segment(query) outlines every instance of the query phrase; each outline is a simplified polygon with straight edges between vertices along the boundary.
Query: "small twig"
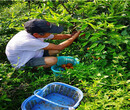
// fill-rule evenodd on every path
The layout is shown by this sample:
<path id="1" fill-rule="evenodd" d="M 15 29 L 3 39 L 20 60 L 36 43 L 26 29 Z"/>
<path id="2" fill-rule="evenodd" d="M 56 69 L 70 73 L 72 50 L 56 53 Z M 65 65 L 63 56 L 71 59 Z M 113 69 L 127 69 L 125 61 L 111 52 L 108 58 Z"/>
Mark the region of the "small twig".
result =
<path id="1" fill-rule="evenodd" d="M 73 16 L 73 12 L 72 14 L 67 8 L 62 1 L 60 2 L 69 14 Z"/>
<path id="2" fill-rule="evenodd" d="M 50 9 L 54 11 L 56 11 L 48 5 L 47 5 L 47 1 L 43 1 L 44 5 L 45 3 L 48 7 L 49 6 Z M 43 11 L 44 13 L 44 8 Z"/>

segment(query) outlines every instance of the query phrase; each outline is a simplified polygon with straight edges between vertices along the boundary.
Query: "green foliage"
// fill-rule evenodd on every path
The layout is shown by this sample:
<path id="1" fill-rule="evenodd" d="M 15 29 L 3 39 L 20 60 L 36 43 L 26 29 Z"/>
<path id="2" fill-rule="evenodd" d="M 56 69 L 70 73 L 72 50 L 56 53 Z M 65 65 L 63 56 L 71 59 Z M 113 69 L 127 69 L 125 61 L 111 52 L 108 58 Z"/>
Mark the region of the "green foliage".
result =
<path id="1" fill-rule="evenodd" d="M 0 17 L 0 62 L 0 84 L 1 82 L 0 90 L 0 104 L 1 102 L 0 110 L 8 110 L 6 109 L 14 110 L 20 110 L 21 103 L 28 97 L 33 94 L 34 90 L 41 88 L 47 84 L 55 81 L 67 83 L 77 87 L 83 91 L 84 97 L 80 105 L 76 110 L 103 110 L 107 109 L 114 110 L 128 110 L 129 108 L 130 95 L 129 90 L 130 89 L 129 70 L 130 45 L 129 38 L 130 34 L 129 17 L 129 8 L 130 2 L 126 0 L 115 1 L 111 0 L 104 1 L 98 0 L 77 1 L 73 0 L 65 1 L 58 0 L 54 1 L 53 0 L 47 1 L 36 1 L 26 2 L 22 0 L 20 1 L 0 1 L 0 12 L 1 10 Z M 75 66 L 73 70 L 67 70 L 63 73 L 63 77 L 55 77 L 50 69 L 46 69 L 40 68 L 37 70 L 30 68 L 25 68 L 24 70 L 20 70 L 16 71 L 10 65 L 4 53 L 7 42 L 19 31 L 24 29 L 23 26 L 24 22 L 30 19 L 35 19 L 33 18 L 45 19 L 49 21 L 58 25 L 60 24 L 64 26 L 64 33 L 70 33 L 74 30 L 80 30 L 82 31 L 80 35 L 81 36 L 85 33 L 85 36 L 78 38 L 73 44 L 62 51 L 59 55 L 73 56 L 80 59 L 80 64 Z M 62 41 L 55 41 L 50 41 L 57 44 Z"/>

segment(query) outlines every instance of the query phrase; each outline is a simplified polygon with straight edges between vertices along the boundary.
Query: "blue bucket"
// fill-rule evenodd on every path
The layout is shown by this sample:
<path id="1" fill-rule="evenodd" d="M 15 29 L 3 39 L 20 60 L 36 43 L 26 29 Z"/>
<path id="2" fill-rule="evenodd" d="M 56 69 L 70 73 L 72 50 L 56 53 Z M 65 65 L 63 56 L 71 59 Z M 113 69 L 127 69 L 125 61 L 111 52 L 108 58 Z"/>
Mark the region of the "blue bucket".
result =
<path id="1" fill-rule="evenodd" d="M 54 72 L 52 73 L 56 75 L 54 76 L 62 76 L 62 71 L 66 70 L 62 68 L 61 65 L 63 64 L 72 63 L 74 65 L 79 64 L 79 59 L 77 58 L 75 58 L 71 56 L 60 56 L 56 58 L 58 58 L 58 63 L 55 65 L 51 66 L 51 70 Z"/>
<path id="2" fill-rule="evenodd" d="M 68 110 L 73 109 L 73 110 L 78 107 L 79 104 L 83 97 L 83 94 L 81 90 L 77 88 L 67 84 L 59 82 L 53 82 L 55 83 L 51 83 L 47 85 L 41 89 L 34 91 L 34 95 L 31 96 L 24 101 L 21 106 L 22 110 Z"/>

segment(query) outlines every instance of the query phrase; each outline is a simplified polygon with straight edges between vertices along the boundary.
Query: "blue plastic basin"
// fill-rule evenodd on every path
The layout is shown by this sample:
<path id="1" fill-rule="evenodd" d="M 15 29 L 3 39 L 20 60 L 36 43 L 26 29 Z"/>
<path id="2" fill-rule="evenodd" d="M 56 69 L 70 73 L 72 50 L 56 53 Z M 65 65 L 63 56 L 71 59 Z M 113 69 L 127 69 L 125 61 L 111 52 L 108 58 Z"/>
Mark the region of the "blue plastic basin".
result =
<path id="1" fill-rule="evenodd" d="M 21 106 L 22 110 L 67 110 L 71 108 L 75 109 L 79 104 L 83 97 L 83 94 L 81 90 L 75 87 L 71 86 L 70 85 L 59 82 L 53 82 L 55 83 L 51 83 L 47 85 L 41 89 L 34 91 L 34 95 L 31 96 L 24 101 Z"/>
<path id="2" fill-rule="evenodd" d="M 58 62 L 56 65 L 51 66 L 51 70 L 54 72 L 52 73 L 56 75 L 54 76 L 62 76 L 62 71 L 66 70 L 62 68 L 61 65 L 63 64 L 72 63 L 74 65 L 79 64 L 79 59 L 77 58 L 75 58 L 71 56 L 60 56 L 58 57 L 57 57 L 59 61 Z"/>

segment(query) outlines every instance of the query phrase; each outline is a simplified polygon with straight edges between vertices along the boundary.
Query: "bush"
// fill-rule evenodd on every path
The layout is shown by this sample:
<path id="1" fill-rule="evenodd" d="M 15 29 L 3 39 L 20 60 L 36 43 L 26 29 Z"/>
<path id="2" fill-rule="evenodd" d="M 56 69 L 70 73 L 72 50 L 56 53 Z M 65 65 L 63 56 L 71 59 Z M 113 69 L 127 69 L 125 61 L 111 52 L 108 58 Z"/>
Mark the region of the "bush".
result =
<path id="1" fill-rule="evenodd" d="M 1 82 L 0 92 L 1 98 L 0 96 L 1 109 L 18 110 L 25 99 L 31 95 L 32 95 L 34 90 L 41 88 L 49 83 L 57 81 L 66 83 L 77 87 L 83 91 L 84 97 L 80 105 L 76 110 L 103 109 L 128 109 L 129 105 L 129 79 L 129 56 L 130 58 L 129 49 L 130 45 L 129 40 L 130 31 L 129 22 L 129 14 L 128 10 L 129 2 L 128 0 L 122 1 L 114 1 L 110 0 L 106 1 L 93 0 L 83 1 L 61 1 L 59 0 L 55 1 L 32 1 L 28 2 L 22 1 L 12 2 L 6 1 L 7 6 L 4 5 L 0 8 L 1 12 L 0 16 L 1 20 L 0 31 L 0 49 L 0 84 Z M 82 32 L 77 40 L 73 44 L 62 51 L 59 55 L 63 55 L 77 57 L 80 59 L 80 65 L 75 66 L 73 70 L 66 70 L 63 75 L 63 77 L 55 77 L 50 69 L 46 69 L 40 68 L 38 70 L 34 70 L 31 68 L 25 68 L 24 70 L 20 70 L 16 71 L 10 65 L 4 53 L 6 44 L 18 31 L 23 30 L 23 23 L 28 20 L 33 18 L 45 19 L 58 25 L 59 24 L 64 25 L 64 33 L 71 33 L 75 30 L 81 30 Z M 62 42 L 53 40 L 52 43 L 57 43 Z M 5 2 L 1 2 L 1 6 Z"/>

